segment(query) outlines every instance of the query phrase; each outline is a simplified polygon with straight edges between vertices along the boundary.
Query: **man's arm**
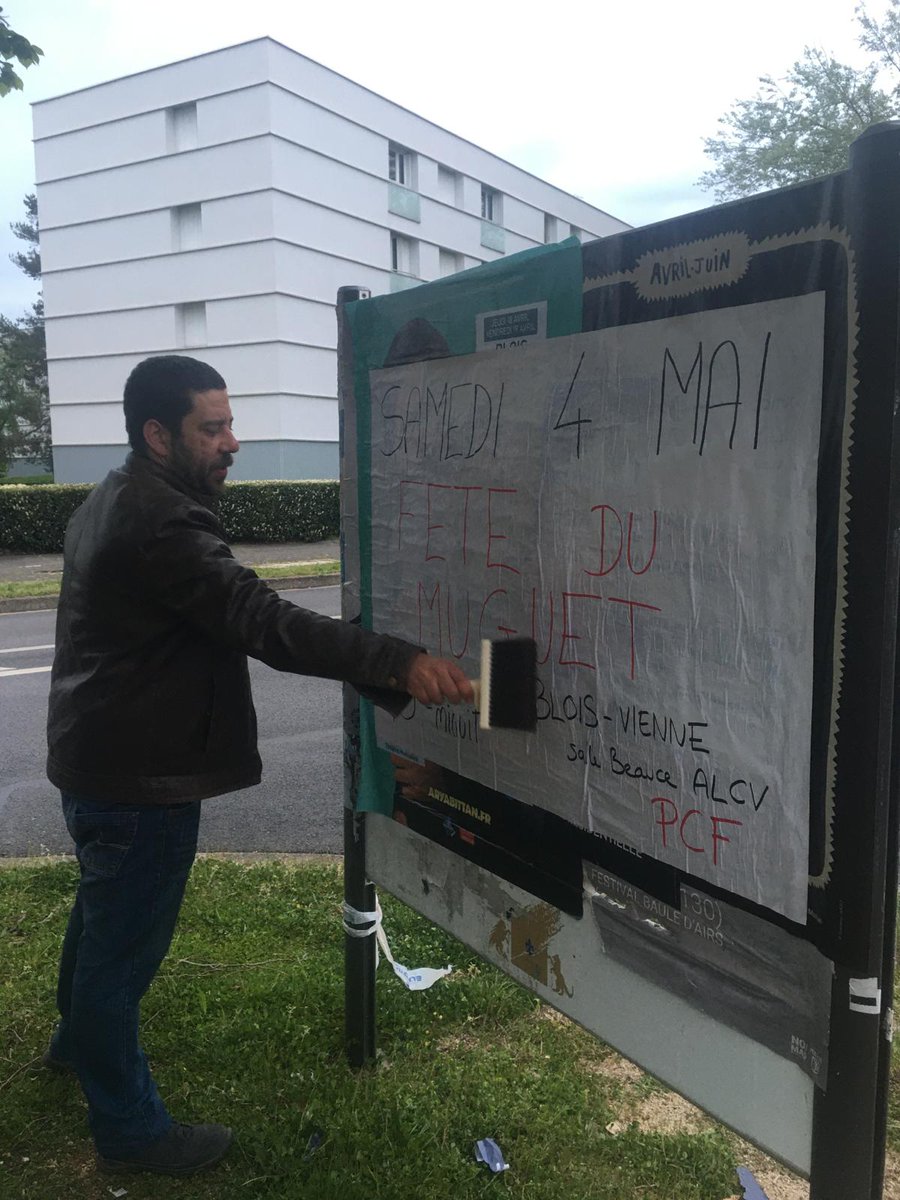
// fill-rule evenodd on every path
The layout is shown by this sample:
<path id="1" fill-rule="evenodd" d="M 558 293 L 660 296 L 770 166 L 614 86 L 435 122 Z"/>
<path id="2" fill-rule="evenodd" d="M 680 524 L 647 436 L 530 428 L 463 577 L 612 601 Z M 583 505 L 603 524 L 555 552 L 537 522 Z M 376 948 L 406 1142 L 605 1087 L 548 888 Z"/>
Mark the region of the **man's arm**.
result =
<path id="1" fill-rule="evenodd" d="M 220 536 L 210 513 L 208 524 L 203 510 L 174 522 L 141 550 L 140 580 L 162 606 L 209 637 L 260 660 L 279 670 L 346 681 L 367 692 L 383 689 L 396 695 L 397 701 L 374 694 L 372 698 L 399 712 L 404 691 L 424 704 L 474 702 L 472 686 L 454 661 L 428 655 L 422 648 L 395 637 L 365 630 L 356 624 L 316 614 L 282 599 L 250 570 L 237 562 Z"/>

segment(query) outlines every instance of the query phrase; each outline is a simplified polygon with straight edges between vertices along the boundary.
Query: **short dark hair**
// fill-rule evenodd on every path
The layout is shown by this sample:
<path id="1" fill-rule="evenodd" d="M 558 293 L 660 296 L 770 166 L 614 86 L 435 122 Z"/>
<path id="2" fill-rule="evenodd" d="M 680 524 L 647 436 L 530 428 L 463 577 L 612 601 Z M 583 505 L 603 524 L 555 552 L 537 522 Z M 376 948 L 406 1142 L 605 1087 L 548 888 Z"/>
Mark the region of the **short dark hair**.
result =
<path id="1" fill-rule="evenodd" d="M 136 453 L 147 454 L 143 431 L 146 421 L 155 419 L 177 437 L 180 433 L 183 419 L 193 408 L 193 394 L 210 390 L 224 390 L 227 386 L 220 374 L 207 363 L 183 355 L 164 355 L 145 359 L 132 370 L 124 386 L 123 403 L 126 428 L 130 445 Z"/>

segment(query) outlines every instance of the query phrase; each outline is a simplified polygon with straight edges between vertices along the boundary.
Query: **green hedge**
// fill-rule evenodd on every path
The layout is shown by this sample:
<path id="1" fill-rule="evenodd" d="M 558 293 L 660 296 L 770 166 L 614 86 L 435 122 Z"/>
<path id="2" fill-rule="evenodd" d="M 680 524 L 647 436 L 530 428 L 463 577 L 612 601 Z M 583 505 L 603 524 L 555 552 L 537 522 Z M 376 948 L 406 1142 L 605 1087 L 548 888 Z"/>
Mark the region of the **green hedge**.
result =
<path id="1" fill-rule="evenodd" d="M 339 485 L 337 481 L 264 481 L 229 483 L 220 502 L 219 513 L 229 541 L 266 543 L 275 542 L 314 542 L 339 536 Z"/>
<path id="2" fill-rule="evenodd" d="M 339 484 L 335 481 L 263 481 L 228 484 L 219 505 L 219 513 L 230 542 L 311 542 L 339 536 Z M 66 526 L 70 518 L 92 489 L 91 484 L 55 484 L 51 485 L 10 485 L 0 488 L 0 550 L 23 553 L 52 553 L 61 551 Z"/>
<path id="3" fill-rule="evenodd" d="M 83 502 L 91 490 L 91 484 L 55 484 L 51 485 L 8 485 L 0 488 L 0 549 L 29 553 L 56 552 L 61 551 L 66 526 L 72 514 Z"/>

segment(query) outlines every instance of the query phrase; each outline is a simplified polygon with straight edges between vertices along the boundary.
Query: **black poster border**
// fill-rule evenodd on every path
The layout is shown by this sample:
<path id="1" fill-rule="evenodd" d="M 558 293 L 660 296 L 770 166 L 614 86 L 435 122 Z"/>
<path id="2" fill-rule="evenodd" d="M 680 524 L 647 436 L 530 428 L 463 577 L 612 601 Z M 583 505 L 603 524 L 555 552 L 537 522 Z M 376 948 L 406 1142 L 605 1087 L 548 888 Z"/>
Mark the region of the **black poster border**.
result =
<path id="1" fill-rule="evenodd" d="M 671 903 L 683 882 L 764 919 L 834 955 L 839 916 L 828 907 L 825 893 L 833 863 L 834 783 L 828 768 L 833 759 L 834 717 L 841 681 L 835 678 L 835 632 L 847 574 L 840 561 L 841 504 L 846 492 L 845 438 L 855 392 L 856 288 L 845 201 L 846 179 L 842 175 L 634 231 L 585 247 L 584 332 L 637 324 L 821 292 L 825 295 L 823 389 L 817 482 L 816 563 L 809 813 L 810 821 L 807 925 L 796 923 L 708 881 L 650 858 L 637 868 L 626 859 L 623 864 L 629 881 Z M 715 246 L 718 240 L 746 239 L 749 255 L 742 275 L 734 281 L 650 300 L 640 295 L 635 264 L 680 247 Z M 611 868 L 607 851 L 586 846 L 585 858 Z"/>

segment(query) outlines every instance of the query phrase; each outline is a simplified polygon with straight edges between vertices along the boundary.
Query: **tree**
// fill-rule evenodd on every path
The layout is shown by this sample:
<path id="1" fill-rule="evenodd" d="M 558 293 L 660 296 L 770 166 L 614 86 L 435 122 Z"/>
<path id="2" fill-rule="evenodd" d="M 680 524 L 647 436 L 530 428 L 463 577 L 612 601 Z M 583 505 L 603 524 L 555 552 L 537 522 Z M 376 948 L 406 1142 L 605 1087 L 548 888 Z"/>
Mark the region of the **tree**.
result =
<path id="1" fill-rule="evenodd" d="M 27 314 L 15 322 L 0 315 L 0 471 L 5 471 L 12 459 L 21 457 L 41 462 L 48 467 L 52 466 L 47 373 L 42 300 L 38 300 Z"/>
<path id="2" fill-rule="evenodd" d="M 36 65 L 43 54 L 41 48 L 31 43 L 24 37 L 11 29 L 8 19 L 4 15 L 0 6 L 0 98 L 15 90 L 21 90 L 24 86 L 21 78 L 13 66 L 14 61 L 24 68 Z"/>
<path id="3" fill-rule="evenodd" d="M 705 149 L 716 165 L 697 181 L 723 201 L 845 169 L 849 144 L 871 124 L 900 117 L 900 0 L 889 0 L 888 12 L 879 23 L 860 6 L 855 14 L 861 29 L 860 45 L 873 55 L 873 62 L 858 70 L 841 63 L 818 48 L 805 47 L 803 55 L 780 81 L 766 75 L 760 78 L 760 89 L 754 97 L 737 102 L 719 121 L 721 135 L 704 139 Z"/>
<path id="4" fill-rule="evenodd" d="M 10 255 L 10 259 L 31 279 L 41 280 L 41 265 L 36 194 L 31 193 L 24 197 L 26 215 L 24 220 L 11 223 L 10 228 L 17 238 L 27 243 L 27 249 Z"/>
<path id="5" fill-rule="evenodd" d="M 38 460 L 51 467 L 52 459 L 43 300 L 39 297 L 26 314 L 15 320 L 0 315 L 0 472 L 5 471 L 13 458 L 23 457 Z M 9 256 L 30 278 L 39 279 L 41 271 L 36 197 L 32 194 L 25 197 L 26 219 L 11 225 L 13 232 L 26 243 L 26 250 Z"/>

